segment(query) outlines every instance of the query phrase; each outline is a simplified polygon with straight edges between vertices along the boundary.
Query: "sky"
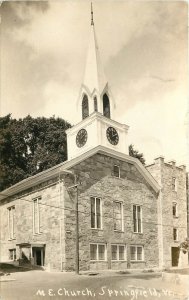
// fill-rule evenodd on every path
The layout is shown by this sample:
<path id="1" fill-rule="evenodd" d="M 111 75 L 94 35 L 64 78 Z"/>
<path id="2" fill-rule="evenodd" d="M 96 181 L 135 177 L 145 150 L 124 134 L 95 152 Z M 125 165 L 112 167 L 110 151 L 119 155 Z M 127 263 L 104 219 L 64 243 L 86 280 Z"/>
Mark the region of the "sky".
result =
<path id="1" fill-rule="evenodd" d="M 116 103 L 115 120 L 130 126 L 128 137 L 129 143 L 133 144 L 135 148 L 144 153 L 147 164 L 152 163 L 155 158 L 161 155 L 165 157 L 165 161 L 176 160 L 177 165 L 186 164 L 189 170 L 189 136 L 188 122 L 189 116 L 188 110 L 187 37 L 187 15 L 188 5 L 186 1 L 144 1 L 94 0 L 93 4 L 95 28 L 102 62 L 107 79 Z M 34 117 L 43 116 L 47 117 L 54 116 L 63 118 L 74 125 L 82 119 L 76 105 L 83 78 L 90 31 L 90 0 L 67 0 L 55 1 L 6 1 L 1 4 L 1 91 L 0 106 L 1 116 L 11 113 L 13 118 L 23 118 L 29 114 Z"/>

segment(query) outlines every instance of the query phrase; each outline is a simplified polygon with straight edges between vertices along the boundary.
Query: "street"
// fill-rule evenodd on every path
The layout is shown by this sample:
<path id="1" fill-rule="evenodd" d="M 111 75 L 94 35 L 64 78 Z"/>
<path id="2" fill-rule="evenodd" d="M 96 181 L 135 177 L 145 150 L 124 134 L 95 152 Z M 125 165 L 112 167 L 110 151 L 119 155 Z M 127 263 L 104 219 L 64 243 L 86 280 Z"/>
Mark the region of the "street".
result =
<path id="1" fill-rule="evenodd" d="M 28 300 L 53 299 L 57 300 L 66 299 L 103 299 L 101 300 L 112 299 L 141 300 L 146 299 L 155 300 L 157 299 L 168 300 L 188 299 L 186 286 L 176 284 L 162 281 L 160 273 L 129 273 L 123 274 L 115 271 L 102 273 L 96 275 L 92 274 L 91 276 L 87 273 L 80 275 L 76 275 L 73 273 L 52 273 L 41 271 L 31 270 L 29 271 L 12 273 L 4 279 L 5 281 L 0 282 L 1 300 Z"/>

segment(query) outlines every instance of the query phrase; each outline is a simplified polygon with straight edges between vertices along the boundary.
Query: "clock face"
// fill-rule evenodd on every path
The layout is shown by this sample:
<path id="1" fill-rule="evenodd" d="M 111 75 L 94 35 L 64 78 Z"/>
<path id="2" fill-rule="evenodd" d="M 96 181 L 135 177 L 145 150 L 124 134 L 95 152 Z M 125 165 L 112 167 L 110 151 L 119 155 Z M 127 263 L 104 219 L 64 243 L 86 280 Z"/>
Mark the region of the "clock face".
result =
<path id="1" fill-rule="evenodd" d="M 111 127 L 108 127 L 106 133 L 107 138 L 109 142 L 113 145 L 117 145 L 119 141 L 119 136 L 115 128 Z"/>
<path id="2" fill-rule="evenodd" d="M 86 144 L 87 138 L 88 137 L 87 132 L 85 129 L 81 129 L 77 134 L 76 139 L 76 145 L 80 148 Z"/>

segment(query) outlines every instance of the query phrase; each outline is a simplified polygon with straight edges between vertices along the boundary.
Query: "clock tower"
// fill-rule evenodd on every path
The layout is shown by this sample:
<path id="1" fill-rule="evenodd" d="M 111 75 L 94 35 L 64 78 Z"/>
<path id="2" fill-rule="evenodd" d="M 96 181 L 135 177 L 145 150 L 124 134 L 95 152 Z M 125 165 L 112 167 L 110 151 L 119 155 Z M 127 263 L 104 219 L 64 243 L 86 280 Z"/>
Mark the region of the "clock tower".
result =
<path id="1" fill-rule="evenodd" d="M 72 159 L 98 146 L 103 146 L 107 148 L 112 149 L 125 154 L 128 154 L 128 150 L 127 135 L 129 126 L 120 123 L 114 120 L 114 116 L 115 102 L 113 98 L 104 73 L 100 58 L 99 50 L 96 37 L 93 16 L 92 3 L 91 6 L 91 29 L 90 36 L 87 59 L 86 60 L 85 72 L 83 82 L 81 86 L 77 103 L 78 111 L 81 116 L 81 122 L 66 131 L 67 135 L 68 155 L 68 160 Z"/>

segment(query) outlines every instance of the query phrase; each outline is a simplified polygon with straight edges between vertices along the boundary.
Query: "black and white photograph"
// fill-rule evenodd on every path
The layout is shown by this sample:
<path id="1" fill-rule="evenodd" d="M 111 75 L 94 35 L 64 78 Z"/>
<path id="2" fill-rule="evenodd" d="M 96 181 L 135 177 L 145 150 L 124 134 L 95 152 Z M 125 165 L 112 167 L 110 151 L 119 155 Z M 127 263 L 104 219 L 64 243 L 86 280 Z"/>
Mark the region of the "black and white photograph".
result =
<path id="1" fill-rule="evenodd" d="M 188 2 L 180 0 L 90 0 L 11 1 L 0 1 L 1 20 L 0 123 L 0 300 L 38 300 L 42 299 L 67 300 L 71 299 L 122 300 L 189 300 L 189 111 L 188 76 Z"/>

